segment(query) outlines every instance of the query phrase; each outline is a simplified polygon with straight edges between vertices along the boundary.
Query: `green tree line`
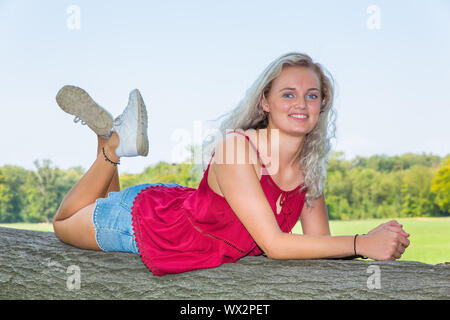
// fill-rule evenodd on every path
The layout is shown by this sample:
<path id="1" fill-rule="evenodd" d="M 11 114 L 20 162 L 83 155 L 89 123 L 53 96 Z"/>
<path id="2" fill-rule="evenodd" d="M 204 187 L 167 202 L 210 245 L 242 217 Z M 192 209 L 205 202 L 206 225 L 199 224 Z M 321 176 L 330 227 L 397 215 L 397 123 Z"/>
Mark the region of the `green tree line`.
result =
<path id="1" fill-rule="evenodd" d="M 327 169 L 327 178 L 325 188 L 325 196 L 330 219 L 357 219 L 380 218 L 450 216 L 450 155 L 443 158 L 433 155 L 407 153 L 400 156 L 385 156 L 357 157 L 351 160 L 345 160 L 343 152 L 334 152 L 330 158 Z M 17 166 L 7 165 L 0 167 L 0 223 L 29 222 L 51 222 L 64 196 L 81 177 L 84 173 L 83 167 L 75 167 L 64 170 L 53 165 L 49 159 L 42 162 L 35 160 L 35 170 L 28 170 Z M 143 183 L 170 182 L 190 187 L 197 188 L 202 176 L 190 174 L 193 164 L 189 161 L 177 164 L 161 162 L 147 168 L 140 174 L 121 173 L 120 184 L 122 189 L 134 185 Z"/>
<path id="2" fill-rule="evenodd" d="M 368 158 L 360 157 L 346 161 L 342 152 L 335 152 L 330 159 L 327 169 L 327 179 L 325 189 L 325 196 L 330 219 L 339 219 L 343 220 L 354 219 L 404 217 L 421 217 L 444 216 L 450 215 L 450 155 L 442 159 L 438 156 L 423 154 L 419 155 L 410 153 L 392 157 L 376 155 Z"/>

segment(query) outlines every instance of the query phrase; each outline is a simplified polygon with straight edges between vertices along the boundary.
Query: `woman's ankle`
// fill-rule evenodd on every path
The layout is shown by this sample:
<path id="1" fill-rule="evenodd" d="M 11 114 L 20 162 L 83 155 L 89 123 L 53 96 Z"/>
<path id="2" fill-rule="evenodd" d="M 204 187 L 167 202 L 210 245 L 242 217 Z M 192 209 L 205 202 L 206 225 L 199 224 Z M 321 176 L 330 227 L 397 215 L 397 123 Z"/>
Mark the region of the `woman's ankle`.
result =
<path id="1" fill-rule="evenodd" d="M 117 134 L 113 132 L 113 134 L 108 138 L 103 138 L 99 136 L 98 137 L 98 141 L 97 156 L 109 162 L 115 163 L 119 163 L 120 158 L 116 155 L 116 150 L 119 144 L 119 139 Z"/>
<path id="2" fill-rule="evenodd" d="M 120 162 L 120 158 L 117 156 L 115 150 L 116 150 L 116 146 L 115 148 L 110 146 L 111 145 L 106 144 L 102 149 L 100 152 L 99 156 L 103 157 L 106 161 L 109 160 L 114 163 L 118 163 Z"/>
<path id="3" fill-rule="evenodd" d="M 119 137 L 117 133 L 115 132 L 113 132 L 109 138 L 107 140 L 105 144 L 105 146 L 109 146 L 109 147 L 114 149 L 114 151 L 116 150 L 119 145 Z"/>

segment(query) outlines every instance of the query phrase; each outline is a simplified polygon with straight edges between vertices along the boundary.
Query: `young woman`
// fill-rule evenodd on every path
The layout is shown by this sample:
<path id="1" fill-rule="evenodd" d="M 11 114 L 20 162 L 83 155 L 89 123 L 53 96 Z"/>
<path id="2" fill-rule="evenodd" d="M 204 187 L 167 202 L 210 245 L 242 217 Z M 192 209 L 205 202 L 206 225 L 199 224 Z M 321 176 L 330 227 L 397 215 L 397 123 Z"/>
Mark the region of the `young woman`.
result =
<path id="1" fill-rule="evenodd" d="M 332 76 L 326 75 L 323 67 L 304 54 L 293 52 L 281 56 L 270 64 L 258 78 L 240 103 L 221 124 L 220 132 L 204 151 L 210 160 L 197 189 L 171 183 L 139 184 L 120 191 L 117 167 L 121 157 L 146 156 L 148 152 L 147 123 L 146 107 L 138 90 L 131 91 L 128 105 L 122 114 L 115 119 L 80 88 L 69 86 L 62 88 L 56 98 L 61 108 L 87 124 L 98 136 L 97 158 L 91 167 L 65 197 L 56 213 L 53 224 L 56 236 L 64 242 L 83 249 L 130 252 L 139 254 L 146 266 L 156 275 L 215 267 L 227 262 L 234 262 L 245 256 L 264 254 L 271 259 L 309 259 L 365 256 L 377 260 L 398 260 L 409 245 L 409 235 L 395 219 L 380 225 L 364 235 L 331 236 L 323 191 L 326 174 L 326 161 L 331 147 L 330 140 L 334 133 L 333 87 Z M 292 234 L 291 230 L 300 217 L 303 234 Z"/>

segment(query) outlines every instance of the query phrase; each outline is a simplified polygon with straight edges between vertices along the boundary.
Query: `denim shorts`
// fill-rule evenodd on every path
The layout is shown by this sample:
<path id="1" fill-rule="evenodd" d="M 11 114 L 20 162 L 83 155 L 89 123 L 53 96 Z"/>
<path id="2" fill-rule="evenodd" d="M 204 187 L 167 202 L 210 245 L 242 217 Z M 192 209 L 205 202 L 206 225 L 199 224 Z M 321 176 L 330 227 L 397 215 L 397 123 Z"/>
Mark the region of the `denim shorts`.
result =
<path id="1" fill-rule="evenodd" d="M 155 183 L 153 184 L 142 184 L 129 187 L 117 192 L 110 192 L 107 198 L 100 198 L 96 200 L 96 206 L 93 215 L 93 222 L 95 227 L 96 239 L 98 246 L 104 251 L 110 252 L 114 251 L 119 252 L 129 252 L 139 254 L 139 252 L 133 231 L 132 222 L 131 209 L 135 198 L 140 191 L 148 187 L 160 185 L 171 187 L 181 185 L 174 183 Z"/>

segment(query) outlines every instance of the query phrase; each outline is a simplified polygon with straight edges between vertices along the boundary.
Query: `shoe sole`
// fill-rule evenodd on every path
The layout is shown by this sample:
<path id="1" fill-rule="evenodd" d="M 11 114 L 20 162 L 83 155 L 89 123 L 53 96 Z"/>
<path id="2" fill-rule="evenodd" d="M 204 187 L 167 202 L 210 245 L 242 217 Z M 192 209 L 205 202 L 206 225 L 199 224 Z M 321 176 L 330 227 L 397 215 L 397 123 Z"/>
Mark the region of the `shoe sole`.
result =
<path id="1" fill-rule="evenodd" d="M 139 91 L 140 90 L 135 89 L 136 91 L 138 107 L 138 122 L 137 135 L 136 146 L 138 154 L 142 156 L 148 156 L 149 146 L 148 137 L 147 133 L 148 129 L 148 117 L 146 107 L 144 103 L 143 99 Z"/>
<path id="2" fill-rule="evenodd" d="M 86 91 L 78 87 L 68 85 L 60 89 L 56 97 L 56 100 L 61 109 L 70 114 L 76 116 L 86 123 L 98 136 L 109 136 L 113 123 L 113 118 L 108 112 L 97 104 L 89 95 Z"/>

